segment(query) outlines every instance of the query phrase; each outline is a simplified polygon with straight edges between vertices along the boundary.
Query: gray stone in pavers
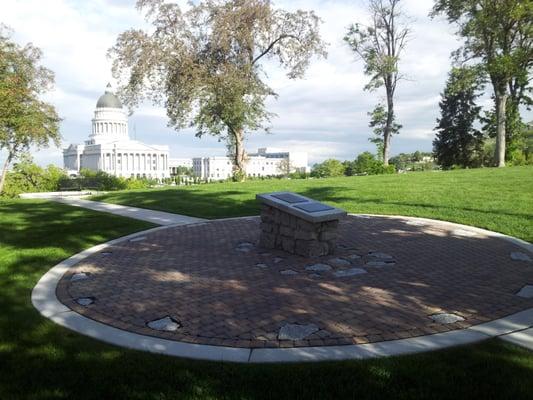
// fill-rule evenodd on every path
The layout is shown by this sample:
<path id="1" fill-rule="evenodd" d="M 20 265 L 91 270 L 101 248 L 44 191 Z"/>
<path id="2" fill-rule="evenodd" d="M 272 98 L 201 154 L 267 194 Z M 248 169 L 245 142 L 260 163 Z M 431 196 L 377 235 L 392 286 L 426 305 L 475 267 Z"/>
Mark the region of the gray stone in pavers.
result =
<path id="1" fill-rule="evenodd" d="M 520 291 L 516 293 L 516 295 L 525 298 L 533 298 L 533 285 L 524 285 L 526 286 L 522 287 Z"/>
<path id="2" fill-rule="evenodd" d="M 321 275 L 317 273 L 311 273 L 313 274 L 309 274 L 309 277 L 316 279 L 322 278 L 322 275 Z"/>
<path id="3" fill-rule="evenodd" d="M 390 255 L 382 252 L 374 252 L 372 251 L 368 253 L 368 255 L 369 257 L 383 259 L 383 260 L 387 259 L 388 260 L 392 260 L 393 258 L 394 257 Z"/>
<path id="4" fill-rule="evenodd" d="M 108 256 L 112 254 L 112 252 L 102 252 L 101 255 L 106 256 Z"/>
<path id="5" fill-rule="evenodd" d="M 321 263 L 316 263 L 318 264 L 314 264 L 306 266 L 305 269 L 309 271 L 322 272 L 328 271 L 332 269 L 332 268 L 330 265 Z"/>
<path id="6" fill-rule="evenodd" d="M 283 275 L 297 275 L 298 273 L 299 272 L 289 269 L 288 270 L 284 270 L 280 271 L 280 274 Z"/>
<path id="7" fill-rule="evenodd" d="M 254 246 L 255 247 L 253 243 L 245 242 L 241 242 L 243 243 L 239 243 L 236 248 L 236 251 L 243 252 L 247 253 L 253 250 Z"/>
<path id="8" fill-rule="evenodd" d="M 260 254 L 260 255 L 266 257 L 267 256 L 271 256 L 271 253 L 265 252 L 261 253 Z"/>
<path id="9" fill-rule="evenodd" d="M 349 266 L 351 265 L 350 261 L 347 260 L 343 258 L 335 258 L 333 259 L 327 260 L 329 261 L 327 262 L 336 267 L 342 267 Z"/>
<path id="10" fill-rule="evenodd" d="M 391 260 L 388 260 L 384 261 L 370 261 L 365 264 L 366 266 L 373 267 L 377 267 L 394 266 L 395 264 L 395 262 Z"/>
<path id="11" fill-rule="evenodd" d="M 87 306 L 94 303 L 94 298 L 90 297 L 84 297 L 76 299 L 76 303 L 83 306 Z"/>
<path id="12" fill-rule="evenodd" d="M 510 256 L 512 260 L 517 261 L 523 261 L 528 262 L 532 261 L 531 257 L 528 255 L 522 252 L 512 252 Z"/>
<path id="13" fill-rule="evenodd" d="M 443 324 L 449 324 L 461 321 L 464 321 L 464 318 L 456 314 L 448 313 L 440 313 L 438 314 L 434 314 L 429 317 L 435 322 Z"/>
<path id="14" fill-rule="evenodd" d="M 85 280 L 89 278 L 89 276 L 85 273 L 81 272 L 83 273 L 76 273 L 72 275 L 70 281 L 73 282 Z"/>
<path id="15" fill-rule="evenodd" d="M 181 325 L 177 321 L 172 318 L 168 316 L 163 318 L 151 321 L 147 323 L 147 326 L 152 329 L 160 331 L 167 331 L 172 332 L 177 330 Z"/>
<path id="16" fill-rule="evenodd" d="M 264 269 L 270 267 L 266 264 L 262 263 L 258 263 L 257 265 L 256 263 L 256 267 L 262 268 Z"/>
<path id="17" fill-rule="evenodd" d="M 278 336 L 278 340 L 301 340 L 314 333 L 320 329 L 316 325 L 312 324 L 303 325 L 299 324 L 286 324 L 280 328 Z"/>
<path id="18" fill-rule="evenodd" d="M 282 259 L 284 258 L 279 257 L 275 257 L 273 260 L 273 262 L 277 264 L 278 263 L 284 260 Z"/>
<path id="19" fill-rule="evenodd" d="M 352 254 L 348 256 L 345 258 L 352 260 L 357 260 L 363 258 L 360 255 L 356 254 Z"/>
<path id="20" fill-rule="evenodd" d="M 143 241 L 147 238 L 145 236 L 141 236 L 143 237 L 139 237 L 128 240 L 131 242 L 138 242 Z"/>
<path id="21" fill-rule="evenodd" d="M 340 270 L 334 272 L 334 276 L 337 277 L 348 277 L 367 273 L 366 269 L 360 268 L 350 268 L 352 269 Z"/>

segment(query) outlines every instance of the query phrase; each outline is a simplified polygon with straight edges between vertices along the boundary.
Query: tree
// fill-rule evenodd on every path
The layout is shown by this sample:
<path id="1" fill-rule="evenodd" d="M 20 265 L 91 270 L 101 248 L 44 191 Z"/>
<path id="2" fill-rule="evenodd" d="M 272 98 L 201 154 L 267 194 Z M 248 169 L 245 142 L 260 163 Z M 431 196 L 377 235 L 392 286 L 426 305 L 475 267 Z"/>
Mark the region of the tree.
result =
<path id="1" fill-rule="evenodd" d="M 357 174 L 366 174 L 371 175 L 382 174 L 386 174 L 393 173 L 395 170 L 393 166 L 385 166 L 381 160 L 376 159 L 375 155 L 367 151 L 358 155 L 358 156 L 354 162 L 354 169 Z"/>
<path id="2" fill-rule="evenodd" d="M 240 179 L 244 179 L 245 156 L 244 141 L 246 132 L 264 129 L 272 116 L 266 109 L 265 102 L 268 97 L 278 95 L 264 82 L 265 76 L 262 64 L 267 59 L 277 61 L 291 79 L 303 77 L 313 55 L 326 56 L 325 45 L 319 34 L 320 19 L 311 10 L 290 12 L 274 8 L 270 0 L 208 0 L 192 3 L 185 12 L 177 4 L 167 4 L 160 0 L 137 0 L 137 9 L 146 11 L 147 19 L 154 28 L 152 32 L 131 29 L 120 34 L 115 45 L 108 52 L 113 59 L 113 74 L 120 83 L 119 94 L 130 108 L 138 105 L 142 99 L 147 98 L 166 107 L 170 126 L 177 130 L 194 125 L 197 138 L 207 134 L 216 136 L 230 145 L 234 166 L 234 174 Z"/>
<path id="3" fill-rule="evenodd" d="M 292 164 L 288 158 L 283 158 L 280 162 L 277 168 L 278 171 L 282 176 L 287 177 L 291 174 L 294 169 L 295 169 Z"/>
<path id="4" fill-rule="evenodd" d="M 475 68 L 453 68 L 449 75 L 440 103 L 441 116 L 437 121 L 437 134 L 433 144 L 434 153 L 438 164 L 447 169 L 457 165 L 465 168 L 479 166 L 483 147 L 483 134 L 478 130 L 474 128 L 474 124 L 478 120 L 481 107 L 476 105 L 475 101 L 479 96 L 479 90 L 480 86 L 479 75 Z"/>
<path id="5" fill-rule="evenodd" d="M 515 99 L 521 98 L 529 90 L 529 72 L 533 63 L 533 3 L 529 0 L 466 0 L 462 1 L 450 0 L 437 0 L 433 9 L 432 15 L 444 14 L 450 22 L 459 25 L 458 34 L 464 38 L 464 45 L 455 54 L 456 61 L 463 61 L 478 60 L 488 76 L 492 85 L 494 94 L 496 121 L 496 150 L 495 159 L 499 167 L 505 166 L 507 105 L 510 94 L 514 92 Z"/>
<path id="6" fill-rule="evenodd" d="M 380 161 L 384 162 L 384 141 L 385 133 L 387 129 L 388 117 L 388 113 L 384 108 L 383 104 L 379 103 L 371 113 L 368 113 L 371 118 L 369 125 L 369 127 L 373 128 L 373 132 L 374 136 L 369 139 L 369 141 L 375 144 L 377 149 L 377 156 Z M 392 124 L 390 127 L 390 132 L 389 136 L 399 133 L 399 131 L 403 126 L 395 122 L 395 117 L 393 116 Z"/>
<path id="7" fill-rule="evenodd" d="M 40 96 L 52 87 L 54 78 L 50 70 L 40 65 L 42 51 L 30 43 L 22 47 L 11 40 L 8 28 L 0 24 L 0 150 L 4 150 L 7 154 L 0 178 L 0 193 L 2 193 L 8 168 L 11 162 L 33 145 L 39 148 L 48 146 L 50 142 L 59 145 L 60 136 L 59 131 L 59 124 L 60 120 L 53 106 L 40 100 Z"/>
<path id="8" fill-rule="evenodd" d="M 13 170 L 7 173 L 2 195 L 9 197 L 15 197 L 21 193 L 30 192 L 35 192 L 56 191 L 60 188 L 61 183 L 68 179 L 65 171 L 53 165 L 43 168 L 34 163 L 33 159 L 29 153 L 23 153 L 18 156 L 16 161 L 13 166 Z"/>
<path id="9" fill-rule="evenodd" d="M 320 178 L 327 177 L 334 177 L 343 176 L 345 171 L 345 167 L 339 160 L 333 159 L 328 159 L 319 164 L 315 164 L 312 171 L 311 176 Z"/>
<path id="10" fill-rule="evenodd" d="M 395 130 L 395 126 L 399 129 L 400 125 L 395 125 L 394 102 L 395 93 L 398 82 L 402 77 L 398 67 L 400 56 L 405 48 L 410 30 L 407 26 L 406 17 L 399 7 L 399 0 L 369 0 L 369 8 L 371 15 L 371 26 L 364 26 L 353 23 L 344 39 L 358 58 L 365 63 L 365 73 L 371 77 L 369 83 L 365 86 L 365 90 L 373 90 L 385 86 L 387 109 L 385 123 L 382 128 L 383 154 L 384 165 L 388 165 L 391 137 Z"/>

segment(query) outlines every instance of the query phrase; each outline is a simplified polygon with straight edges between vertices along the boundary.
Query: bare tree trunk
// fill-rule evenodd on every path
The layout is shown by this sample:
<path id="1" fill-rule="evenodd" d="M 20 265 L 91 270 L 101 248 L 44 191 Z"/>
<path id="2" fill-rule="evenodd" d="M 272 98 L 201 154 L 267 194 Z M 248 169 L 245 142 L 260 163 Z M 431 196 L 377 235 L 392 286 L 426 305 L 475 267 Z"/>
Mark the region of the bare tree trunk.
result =
<path id="1" fill-rule="evenodd" d="M 2 169 L 2 173 L 0 177 L 0 195 L 3 191 L 3 188 L 5 183 L 7 172 L 8 167 L 12 159 L 12 155 L 13 154 L 9 153 L 5 161 Z"/>
<path id="2" fill-rule="evenodd" d="M 394 115 L 393 106 L 393 95 L 391 92 L 392 90 L 387 87 L 387 118 L 386 125 L 384 130 L 383 145 L 383 163 L 385 166 L 389 166 L 390 149 L 390 145 L 393 120 Z"/>
<path id="3" fill-rule="evenodd" d="M 235 129 L 234 132 L 234 147 L 235 145 L 234 152 L 234 178 L 240 181 L 244 181 L 246 177 L 245 170 L 245 151 L 243 141 L 243 129 Z"/>
<path id="4" fill-rule="evenodd" d="M 505 167 L 506 138 L 506 105 L 508 96 L 506 93 L 496 92 L 495 98 L 496 104 L 497 131 L 496 142 L 496 150 L 495 159 L 498 167 Z"/>

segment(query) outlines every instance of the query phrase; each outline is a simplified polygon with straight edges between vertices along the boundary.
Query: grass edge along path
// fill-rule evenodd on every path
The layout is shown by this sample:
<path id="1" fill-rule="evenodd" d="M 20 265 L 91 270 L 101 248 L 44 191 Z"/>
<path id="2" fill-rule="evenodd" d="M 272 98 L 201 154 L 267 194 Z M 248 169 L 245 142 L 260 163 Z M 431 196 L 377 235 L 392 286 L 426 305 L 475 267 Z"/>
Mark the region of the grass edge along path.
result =
<path id="1" fill-rule="evenodd" d="M 0 338 L 0 399 L 92 399 L 115 398 L 148 399 L 334 399 L 350 398 L 365 399 L 401 399 L 422 398 L 445 399 L 522 399 L 531 398 L 533 391 L 533 352 L 493 339 L 479 344 L 417 355 L 360 361 L 330 362 L 313 364 L 249 365 L 195 361 L 124 349 L 102 343 L 67 330 L 40 316 L 30 303 L 30 293 L 37 280 L 56 263 L 92 245 L 150 227 L 146 223 L 45 201 L 0 201 Z"/>
<path id="2" fill-rule="evenodd" d="M 292 191 L 341 208 L 353 213 L 414 216 L 449 221 L 478 227 L 514 236 L 533 243 L 533 167 L 511 167 L 502 169 L 490 168 L 467 170 L 422 172 L 391 175 L 365 176 L 301 180 L 270 179 L 235 183 L 230 182 L 206 184 L 186 187 L 114 192 L 92 197 L 96 200 L 112 203 L 164 211 L 210 219 L 254 215 L 259 214 L 259 205 L 254 198 L 257 193 L 280 191 Z"/>

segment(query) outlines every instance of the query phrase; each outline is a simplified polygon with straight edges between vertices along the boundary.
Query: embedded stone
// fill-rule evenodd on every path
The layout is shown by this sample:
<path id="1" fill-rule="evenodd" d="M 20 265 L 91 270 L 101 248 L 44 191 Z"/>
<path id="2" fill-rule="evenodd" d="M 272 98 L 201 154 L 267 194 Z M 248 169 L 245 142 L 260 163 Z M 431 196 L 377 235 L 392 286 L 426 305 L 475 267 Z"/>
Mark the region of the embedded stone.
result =
<path id="1" fill-rule="evenodd" d="M 373 267 L 380 267 L 391 266 L 395 265 L 395 262 L 392 260 L 382 260 L 378 261 L 370 261 L 365 264 L 366 266 Z"/>
<path id="2" fill-rule="evenodd" d="M 328 260 L 329 263 L 336 267 L 342 267 L 351 265 L 350 261 L 347 260 L 342 258 L 336 258 Z"/>
<path id="3" fill-rule="evenodd" d="M 147 323 L 147 326 L 152 329 L 160 331 L 166 331 L 170 332 L 175 331 L 181 326 L 179 322 L 168 316 L 163 318 L 151 321 Z"/>
<path id="4" fill-rule="evenodd" d="M 277 264 L 278 263 L 284 260 L 282 259 L 284 258 L 279 257 L 275 257 L 273 260 L 273 262 Z"/>
<path id="5" fill-rule="evenodd" d="M 308 324 L 304 325 L 300 324 L 286 324 L 280 328 L 278 335 L 278 340 L 300 340 L 304 339 L 308 336 L 318 331 L 320 329 L 316 325 L 312 324 Z"/>
<path id="6" fill-rule="evenodd" d="M 382 259 L 393 259 L 393 256 L 390 255 L 382 252 L 374 252 L 372 251 L 368 253 L 369 257 L 377 258 Z"/>
<path id="7" fill-rule="evenodd" d="M 294 275 L 298 274 L 298 272 L 290 269 L 286 270 L 284 270 L 280 271 L 280 274 L 283 275 Z"/>
<path id="8" fill-rule="evenodd" d="M 334 276 L 337 277 L 348 277 L 367 273 L 366 269 L 360 268 L 350 268 L 352 269 L 341 270 L 334 272 Z"/>
<path id="9" fill-rule="evenodd" d="M 264 268 L 262 269 L 267 268 L 270 267 L 266 264 L 262 263 L 259 263 L 255 265 L 257 266 L 255 267 Z"/>
<path id="10" fill-rule="evenodd" d="M 246 242 L 242 242 L 241 244 L 240 242 L 236 248 L 236 251 L 247 253 L 251 251 L 254 247 L 254 244 L 252 243 Z"/>
<path id="11" fill-rule="evenodd" d="M 314 264 L 306 266 L 305 269 L 309 271 L 322 272 L 328 271 L 332 269 L 332 268 L 330 265 L 321 263 L 316 263 L 318 264 Z"/>
<path id="12" fill-rule="evenodd" d="M 517 296 L 525 298 L 533 298 L 533 285 L 524 285 L 526 286 L 522 287 L 520 291 L 516 293 Z"/>
<path id="13" fill-rule="evenodd" d="M 449 324 L 461 321 L 464 321 L 464 318 L 456 314 L 448 313 L 441 313 L 437 314 L 434 314 L 429 317 L 434 321 L 434 322 L 444 324 Z"/>
<path id="14" fill-rule="evenodd" d="M 83 273 L 76 273 L 72 275 L 70 281 L 73 282 L 85 280 L 89 278 L 87 274 L 82 272 Z"/>
<path id="15" fill-rule="evenodd" d="M 130 242 L 138 242 L 143 241 L 147 238 L 144 236 L 141 237 L 133 238 L 128 241 Z"/>
<path id="16" fill-rule="evenodd" d="M 309 277 L 316 279 L 322 278 L 322 275 L 321 275 L 317 273 L 311 273 L 313 274 L 309 274 Z"/>
<path id="17" fill-rule="evenodd" d="M 112 254 L 112 252 L 101 252 L 103 253 L 99 253 L 104 256 L 108 256 Z"/>
<path id="18" fill-rule="evenodd" d="M 360 255 L 356 254 L 352 254 L 346 257 L 347 258 L 351 260 L 355 260 L 363 258 Z"/>
<path id="19" fill-rule="evenodd" d="M 512 252 L 510 256 L 512 260 L 517 261 L 523 261 L 528 262 L 532 261 L 531 257 L 525 253 L 521 252 Z"/>
<path id="20" fill-rule="evenodd" d="M 77 303 L 82 306 L 87 306 L 94 303 L 94 298 L 90 297 L 84 297 L 76 299 L 76 303 Z"/>

